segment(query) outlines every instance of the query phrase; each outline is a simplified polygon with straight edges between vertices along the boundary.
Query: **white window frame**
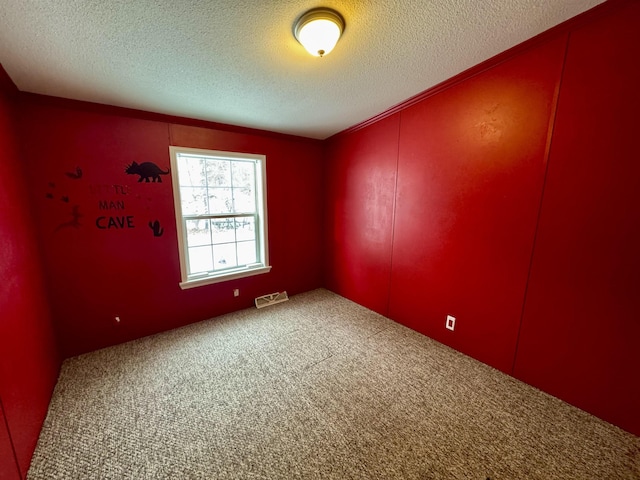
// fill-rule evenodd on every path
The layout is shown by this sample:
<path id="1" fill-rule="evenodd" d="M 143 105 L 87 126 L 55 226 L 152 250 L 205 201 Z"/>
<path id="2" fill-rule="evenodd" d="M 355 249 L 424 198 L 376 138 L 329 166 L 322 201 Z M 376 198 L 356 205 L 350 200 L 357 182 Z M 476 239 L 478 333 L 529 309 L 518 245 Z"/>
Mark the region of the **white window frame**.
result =
<path id="1" fill-rule="evenodd" d="M 269 264 L 266 179 L 266 155 L 200 149 L 176 146 L 170 146 L 169 148 L 178 241 L 181 272 L 180 288 L 186 289 L 209 284 L 218 283 L 240 278 L 267 273 L 272 269 Z M 220 271 L 213 271 L 190 276 L 188 272 L 188 258 L 186 221 L 183 215 L 178 169 L 178 154 L 186 154 L 202 156 L 225 160 L 234 160 L 253 161 L 256 165 L 256 177 L 255 181 L 257 218 L 255 227 L 257 232 L 256 239 L 258 246 L 258 256 L 257 263 L 246 266 Z M 232 218 L 234 213 L 227 216 Z"/>

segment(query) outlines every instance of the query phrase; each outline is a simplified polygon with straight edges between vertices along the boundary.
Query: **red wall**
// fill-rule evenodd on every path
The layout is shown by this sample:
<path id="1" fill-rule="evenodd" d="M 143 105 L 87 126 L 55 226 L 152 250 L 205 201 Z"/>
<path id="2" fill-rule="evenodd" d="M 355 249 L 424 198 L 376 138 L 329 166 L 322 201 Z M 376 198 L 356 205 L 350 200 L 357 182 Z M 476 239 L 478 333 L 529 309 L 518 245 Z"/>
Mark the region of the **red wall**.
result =
<path id="1" fill-rule="evenodd" d="M 286 290 L 292 294 L 319 287 L 321 283 L 322 153 L 320 142 L 293 137 L 229 131 L 175 124 L 168 121 L 137 118 L 131 112 L 24 94 L 21 105 L 21 124 L 30 190 L 33 197 L 51 290 L 52 307 L 63 355 L 70 356 L 191 323 L 252 305 L 255 296 Z M 176 228 L 170 175 L 165 176 L 162 183 L 137 183 L 138 177 L 125 174 L 125 167 L 133 161 L 155 163 L 163 169 L 169 168 L 169 144 L 175 145 L 266 154 L 267 158 L 267 182 L 270 262 L 273 267 L 271 273 L 181 291 Z M 132 228 L 100 228 L 108 222 L 98 218 L 111 217 L 131 217 Z M 164 233 L 156 238 L 147 223 L 159 220 Z M 114 202 L 124 208 L 102 209 L 100 201 Z M 83 173 L 81 179 L 70 176 L 79 167 Z M 73 208 L 82 215 L 74 225 Z M 240 297 L 233 298 L 233 288 L 240 288 Z M 119 324 L 114 321 L 116 314 L 122 320 Z"/>
<path id="2" fill-rule="evenodd" d="M 514 373 L 519 378 L 640 435 L 640 157 L 638 148 L 640 65 L 640 3 L 635 2 L 613 15 L 579 29 L 571 34 L 565 66 L 547 177 Z"/>
<path id="3" fill-rule="evenodd" d="M 566 38 L 562 37 L 527 52 L 454 86 L 402 112 L 399 155 L 396 218 L 394 229 L 392 280 L 390 291 L 389 316 L 417 330 L 506 372 L 511 371 L 545 168 L 547 138 L 551 115 L 555 106 L 555 91 L 559 80 Z M 456 333 L 443 328 L 448 313 L 456 317 Z"/>
<path id="4" fill-rule="evenodd" d="M 336 292 L 384 315 L 387 309 L 391 259 L 392 232 L 397 163 L 397 149 L 399 129 L 399 115 L 394 115 L 352 135 L 338 137 L 327 146 L 326 155 L 327 163 L 326 170 L 327 186 L 326 197 L 331 200 L 326 211 L 327 218 L 326 259 L 325 280 L 326 286 Z"/>
<path id="5" fill-rule="evenodd" d="M 15 128 L 14 91 L 4 71 L 0 66 L 0 241 L 3 250 L 0 256 L 0 272 L 3 282 L 0 293 L 0 404 L 3 408 L 0 426 L 0 478 L 17 479 L 19 471 L 25 477 L 58 373 L 59 364 L 44 285 L 39 250 L 36 244 L 31 212 L 25 187 L 22 167 L 23 159 L 18 150 L 17 134 Z M 11 439 L 11 449 L 7 448 L 7 437 Z"/>
<path id="6" fill-rule="evenodd" d="M 640 362 L 637 348 L 639 323 L 638 180 L 637 152 L 632 142 L 638 107 L 638 3 L 621 1 L 608 3 L 578 20 L 499 57 L 392 110 L 392 116 L 337 135 L 328 141 L 327 254 L 327 287 L 499 369 L 516 376 L 636 434 L 640 433 L 637 411 Z M 455 332 L 444 329 L 447 313 L 457 317 Z"/>

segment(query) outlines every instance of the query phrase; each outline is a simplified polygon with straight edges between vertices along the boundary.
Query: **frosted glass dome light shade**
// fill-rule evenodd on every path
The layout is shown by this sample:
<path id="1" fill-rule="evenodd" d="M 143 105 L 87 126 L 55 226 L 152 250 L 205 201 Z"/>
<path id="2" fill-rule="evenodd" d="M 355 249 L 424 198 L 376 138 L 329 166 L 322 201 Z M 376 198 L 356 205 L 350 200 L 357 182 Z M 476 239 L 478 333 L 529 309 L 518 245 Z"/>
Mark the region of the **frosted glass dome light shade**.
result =
<path id="1" fill-rule="evenodd" d="M 333 10 L 325 8 L 317 8 L 309 11 L 302 15 L 297 21 L 294 26 L 294 36 L 304 47 L 311 55 L 317 56 L 321 57 L 331 52 L 337 43 L 344 29 L 345 24 L 341 15 Z"/>

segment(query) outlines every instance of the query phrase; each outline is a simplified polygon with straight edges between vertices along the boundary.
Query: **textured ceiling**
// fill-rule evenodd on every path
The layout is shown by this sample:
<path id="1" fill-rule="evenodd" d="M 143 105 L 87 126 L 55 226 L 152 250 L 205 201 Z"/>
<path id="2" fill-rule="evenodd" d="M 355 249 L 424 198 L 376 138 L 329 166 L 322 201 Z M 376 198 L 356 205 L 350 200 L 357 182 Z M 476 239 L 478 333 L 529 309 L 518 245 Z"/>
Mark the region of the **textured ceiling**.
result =
<path id="1" fill-rule="evenodd" d="M 602 2 L 598 0 L 292 0 L 3 0 L 0 9 L 0 62 L 20 90 L 317 138 L 324 138 L 365 120 L 446 79 Z M 292 36 L 292 23 L 303 12 L 319 5 L 340 10 L 346 21 L 345 33 L 333 52 L 324 58 L 311 57 Z"/>

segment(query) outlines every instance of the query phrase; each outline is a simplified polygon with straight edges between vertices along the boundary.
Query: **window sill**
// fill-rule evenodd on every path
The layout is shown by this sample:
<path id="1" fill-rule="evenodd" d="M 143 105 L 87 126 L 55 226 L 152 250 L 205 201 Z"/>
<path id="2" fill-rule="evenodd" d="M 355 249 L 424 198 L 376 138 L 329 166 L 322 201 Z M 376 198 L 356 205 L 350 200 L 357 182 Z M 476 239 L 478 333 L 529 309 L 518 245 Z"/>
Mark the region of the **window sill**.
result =
<path id="1" fill-rule="evenodd" d="M 262 267 L 242 270 L 211 276 L 180 282 L 180 288 L 184 290 L 210 284 L 219 283 L 241 278 L 267 273 L 271 270 L 272 266 L 265 266 L 267 267 Z"/>

